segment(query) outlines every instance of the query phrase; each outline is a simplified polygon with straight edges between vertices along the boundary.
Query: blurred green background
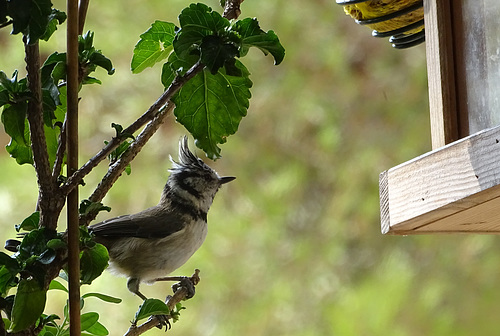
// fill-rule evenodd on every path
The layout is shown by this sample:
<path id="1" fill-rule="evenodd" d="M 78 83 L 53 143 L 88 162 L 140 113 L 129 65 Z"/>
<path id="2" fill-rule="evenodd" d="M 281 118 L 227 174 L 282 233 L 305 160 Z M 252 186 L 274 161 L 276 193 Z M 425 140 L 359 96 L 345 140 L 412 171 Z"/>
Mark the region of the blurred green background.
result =
<path id="1" fill-rule="evenodd" d="M 172 335 L 480 335 L 498 335 L 497 315 L 500 298 L 498 287 L 500 252 L 496 237 L 487 235 L 383 236 L 380 232 L 378 189 L 378 173 L 430 150 L 430 133 L 424 44 L 408 50 L 394 50 L 385 39 L 372 38 L 369 29 L 356 25 L 333 0 L 296 1 L 290 0 L 261 1 L 247 0 L 242 5 L 242 17 L 258 17 L 263 29 L 276 31 L 287 51 L 284 63 L 276 68 L 271 59 L 254 50 L 243 60 L 251 72 L 254 84 L 250 109 L 239 130 L 222 148 L 222 159 L 210 164 L 221 174 L 238 176 L 236 180 L 219 191 L 209 215 L 209 235 L 204 245 L 177 274 L 190 276 L 195 268 L 200 268 L 202 279 L 194 299 L 187 301 L 179 323 L 173 325 Z M 117 72 L 111 77 L 103 71 L 96 73 L 104 85 L 83 88 L 80 108 L 81 162 L 86 161 L 114 134 L 111 122 L 127 125 L 143 112 L 162 92 L 159 78 L 160 66 L 132 76 L 129 69 L 133 47 L 140 36 L 155 19 L 177 22 L 177 14 L 191 2 L 181 0 L 153 1 L 128 0 L 116 2 L 91 2 L 86 29 L 95 30 L 95 43 L 114 63 Z M 122 176 L 105 200 L 113 212 L 100 214 L 99 219 L 137 211 L 156 204 L 168 174 L 168 154 L 176 155 L 177 141 L 185 131 L 171 116 L 133 163 L 131 176 Z M 33 167 L 19 166 L 3 150 L 0 155 L 0 223 L 3 240 L 16 235 L 13 227 L 33 211 L 37 196 Z M 83 292 L 103 292 L 124 299 L 119 305 L 87 300 L 84 311 L 98 310 L 111 335 L 120 335 L 126 331 L 141 300 L 126 291 L 126 280 L 106 273 L 93 284 L 82 288 Z M 0 31 L 0 69 L 9 74 L 16 68 L 23 72 L 21 37 L 9 36 L 6 28 Z M 106 169 L 102 166 L 85 179 L 87 186 L 81 189 L 81 198 L 87 197 Z M 65 296 L 51 290 L 47 312 L 61 314 Z M 146 296 L 162 298 L 170 291 L 168 283 L 142 287 Z M 62 30 L 50 44 L 43 43 L 42 50 L 46 56 L 53 50 L 64 51 L 65 37 Z M 9 140 L 1 130 L 0 141 L 5 146 Z M 58 8 L 64 8 L 65 1 L 53 1 Z M 147 335 L 165 335 L 155 328 Z M 211 0 L 206 3 L 218 9 L 218 1 Z M 61 230 L 66 225 L 62 215 Z"/>

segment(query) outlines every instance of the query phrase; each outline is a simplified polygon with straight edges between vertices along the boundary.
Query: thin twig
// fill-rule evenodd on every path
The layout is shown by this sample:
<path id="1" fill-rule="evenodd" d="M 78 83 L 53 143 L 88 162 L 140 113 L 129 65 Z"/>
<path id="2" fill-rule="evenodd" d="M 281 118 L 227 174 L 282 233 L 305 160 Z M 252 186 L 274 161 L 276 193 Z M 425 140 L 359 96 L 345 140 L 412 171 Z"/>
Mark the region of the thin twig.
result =
<path id="1" fill-rule="evenodd" d="M 78 34 L 83 36 L 83 32 L 87 13 L 89 5 L 90 0 L 80 0 L 79 4 L 78 13 L 78 26 L 79 24 L 78 30 Z"/>
<path id="2" fill-rule="evenodd" d="M 171 98 L 185 83 L 196 75 L 203 69 L 203 65 L 196 63 L 185 75 L 176 77 L 169 87 L 167 89 L 147 111 L 122 132 L 124 134 L 132 134 L 149 122 L 157 115 L 161 108 L 165 106 Z M 77 171 L 69 177 L 62 189 L 64 194 L 66 194 L 79 184 L 82 179 L 88 174 L 117 147 L 125 140 L 114 136 L 106 146 L 86 163 Z M 125 167 L 131 162 L 127 162 L 124 167 Z M 123 171 L 122 171 L 117 175 L 119 176 Z"/>
<path id="3" fill-rule="evenodd" d="M 56 184 L 57 180 L 61 173 L 62 166 L 66 149 L 66 119 L 61 126 L 60 131 L 58 143 L 58 148 L 57 148 L 55 160 L 52 172 L 53 183 Z"/>
<path id="4" fill-rule="evenodd" d="M 144 129 L 136 138 L 129 148 L 114 164 L 109 167 L 108 171 L 89 198 L 90 202 L 100 202 L 104 197 L 128 165 L 140 151 L 151 137 L 157 130 L 163 122 L 166 116 L 173 110 L 174 104 L 170 102 L 167 107 L 160 112 Z M 80 218 L 80 225 L 87 225 L 97 216 L 97 212 L 90 212 Z"/>

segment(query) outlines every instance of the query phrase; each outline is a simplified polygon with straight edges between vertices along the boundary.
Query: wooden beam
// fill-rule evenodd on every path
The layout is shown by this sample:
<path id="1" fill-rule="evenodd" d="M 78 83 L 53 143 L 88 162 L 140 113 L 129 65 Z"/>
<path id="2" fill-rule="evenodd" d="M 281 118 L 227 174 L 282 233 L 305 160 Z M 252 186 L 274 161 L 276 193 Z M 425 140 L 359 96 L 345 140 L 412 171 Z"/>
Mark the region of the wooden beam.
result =
<path id="1" fill-rule="evenodd" d="M 426 43 L 427 68 L 428 74 L 429 96 L 432 148 L 436 149 L 454 141 L 459 138 L 459 130 L 457 108 L 457 94 L 455 84 L 454 52 L 452 22 L 450 0 L 424 0 L 424 12 Z"/>
<path id="2" fill-rule="evenodd" d="M 428 153 L 388 170 L 380 174 L 380 199 L 382 234 L 412 234 L 445 232 L 500 233 L 500 125 L 480 132 Z"/>

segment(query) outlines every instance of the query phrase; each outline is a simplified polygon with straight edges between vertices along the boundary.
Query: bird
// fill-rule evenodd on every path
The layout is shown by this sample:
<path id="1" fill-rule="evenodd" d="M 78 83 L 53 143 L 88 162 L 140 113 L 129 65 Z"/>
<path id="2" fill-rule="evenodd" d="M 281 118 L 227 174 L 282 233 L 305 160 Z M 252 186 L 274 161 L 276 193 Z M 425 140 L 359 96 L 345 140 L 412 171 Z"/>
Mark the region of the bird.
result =
<path id="1" fill-rule="evenodd" d="M 93 235 L 96 242 L 105 246 L 109 253 L 109 268 L 113 273 L 117 273 L 128 277 L 127 286 L 128 290 L 146 301 L 146 296 L 141 293 L 139 289 L 141 283 L 153 283 L 170 274 L 187 262 L 190 257 L 200 248 L 207 235 L 207 214 L 212 204 L 214 197 L 221 186 L 236 179 L 232 176 L 221 176 L 189 150 L 187 136 L 183 136 L 179 142 L 178 162 L 170 156 L 173 168 L 169 169 L 170 174 L 164 187 L 158 204 L 140 212 L 111 218 L 89 226 L 88 230 Z"/>

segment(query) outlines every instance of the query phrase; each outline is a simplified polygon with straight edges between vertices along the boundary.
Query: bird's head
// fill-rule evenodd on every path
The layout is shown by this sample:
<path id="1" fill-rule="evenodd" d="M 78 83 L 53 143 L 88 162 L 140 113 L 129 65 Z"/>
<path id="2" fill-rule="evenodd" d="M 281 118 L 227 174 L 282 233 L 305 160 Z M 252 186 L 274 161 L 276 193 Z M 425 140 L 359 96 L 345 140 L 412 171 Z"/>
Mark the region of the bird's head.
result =
<path id="1" fill-rule="evenodd" d="M 209 207 L 216 193 L 221 185 L 230 182 L 236 178 L 231 176 L 220 177 L 215 170 L 211 168 L 189 150 L 187 136 L 183 136 L 179 142 L 179 157 L 177 162 L 170 156 L 173 165 L 169 170 L 171 174 L 168 179 L 167 184 L 171 191 L 180 196 L 190 200 L 196 204 L 204 205 Z"/>

